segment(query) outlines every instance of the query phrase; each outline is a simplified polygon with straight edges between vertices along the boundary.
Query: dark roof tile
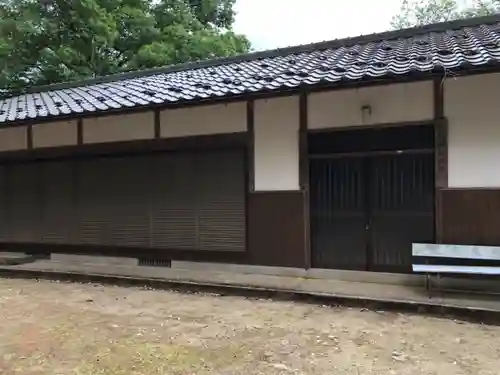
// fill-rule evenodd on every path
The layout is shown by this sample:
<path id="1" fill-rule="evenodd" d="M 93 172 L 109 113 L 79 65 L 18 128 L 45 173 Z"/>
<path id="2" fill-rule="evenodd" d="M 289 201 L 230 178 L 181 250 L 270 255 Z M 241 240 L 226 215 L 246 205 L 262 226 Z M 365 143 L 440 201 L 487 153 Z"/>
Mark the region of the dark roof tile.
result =
<path id="1" fill-rule="evenodd" d="M 500 65 L 500 16 L 490 16 L 385 33 L 262 52 L 230 58 L 186 64 L 140 72 L 133 72 L 86 81 L 45 87 L 39 91 L 12 97 L 0 101 L 0 123 L 14 122 L 28 118 L 51 117 L 81 113 L 100 112 L 128 107 L 135 107 L 223 97 L 303 86 L 312 86 L 324 83 L 333 84 L 343 81 L 394 75 L 406 75 L 415 72 L 430 72 L 437 69 L 450 69 L 491 64 Z"/>

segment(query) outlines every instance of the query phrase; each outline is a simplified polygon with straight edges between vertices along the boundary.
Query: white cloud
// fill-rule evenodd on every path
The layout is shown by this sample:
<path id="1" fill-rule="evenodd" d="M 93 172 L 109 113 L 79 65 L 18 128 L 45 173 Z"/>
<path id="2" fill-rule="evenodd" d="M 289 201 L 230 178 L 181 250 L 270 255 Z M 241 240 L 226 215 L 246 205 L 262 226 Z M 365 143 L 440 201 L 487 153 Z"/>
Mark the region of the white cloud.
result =
<path id="1" fill-rule="evenodd" d="M 254 49 L 258 50 L 310 43 L 384 31 L 390 29 L 390 21 L 392 17 L 399 9 L 400 0 L 385 0 L 381 1 L 369 0 L 352 0 L 348 1 L 328 0 L 237 0 L 235 8 L 237 14 L 234 28 L 236 32 L 246 34 L 252 42 Z"/>

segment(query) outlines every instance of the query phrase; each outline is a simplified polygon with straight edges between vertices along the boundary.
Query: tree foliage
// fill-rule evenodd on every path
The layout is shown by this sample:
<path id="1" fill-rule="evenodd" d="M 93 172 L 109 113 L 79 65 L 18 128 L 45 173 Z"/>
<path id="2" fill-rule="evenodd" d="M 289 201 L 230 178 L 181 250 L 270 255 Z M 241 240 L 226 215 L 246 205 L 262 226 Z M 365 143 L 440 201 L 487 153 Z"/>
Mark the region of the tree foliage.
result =
<path id="1" fill-rule="evenodd" d="M 393 28 L 398 29 L 435 23 L 470 17 L 487 15 L 500 12 L 500 0 L 471 0 L 467 1 L 453 0 L 403 0 L 398 14 L 394 16 L 391 23 Z"/>
<path id="2" fill-rule="evenodd" d="M 110 74 L 119 72 L 160 66 L 208 58 L 228 56 L 248 51 L 250 45 L 246 37 L 234 33 L 231 29 L 234 19 L 233 7 L 235 0 L 19 0 L 0 0 L 0 87 L 6 90 L 15 90 L 27 86 L 48 84 Z"/>

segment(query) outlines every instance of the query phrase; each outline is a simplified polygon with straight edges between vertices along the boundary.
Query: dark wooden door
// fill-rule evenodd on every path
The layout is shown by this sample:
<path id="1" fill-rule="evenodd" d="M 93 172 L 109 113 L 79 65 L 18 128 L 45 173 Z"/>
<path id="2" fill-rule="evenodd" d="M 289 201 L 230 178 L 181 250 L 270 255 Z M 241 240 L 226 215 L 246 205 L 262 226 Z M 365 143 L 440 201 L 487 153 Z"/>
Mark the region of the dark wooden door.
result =
<path id="1" fill-rule="evenodd" d="M 366 254 L 366 195 L 364 190 L 366 185 L 365 160 L 359 157 L 351 158 L 328 158 L 312 160 L 310 164 L 310 192 L 311 196 L 310 205 L 313 267 L 340 269 L 365 269 L 367 261 Z"/>
<path id="2" fill-rule="evenodd" d="M 431 242 L 434 238 L 434 155 L 430 153 L 409 153 L 401 154 L 374 156 L 370 158 L 370 171 L 369 224 L 369 239 L 370 269 L 384 271 L 411 272 L 411 252 L 412 242 Z"/>
<path id="3" fill-rule="evenodd" d="M 434 160 L 432 127 L 420 129 L 409 126 L 409 129 L 370 130 L 337 132 L 332 136 L 316 135 L 310 139 L 313 147 L 310 151 L 310 210 L 312 267 L 323 268 L 382 271 L 391 272 L 411 272 L 411 242 L 432 242 L 434 238 Z"/>

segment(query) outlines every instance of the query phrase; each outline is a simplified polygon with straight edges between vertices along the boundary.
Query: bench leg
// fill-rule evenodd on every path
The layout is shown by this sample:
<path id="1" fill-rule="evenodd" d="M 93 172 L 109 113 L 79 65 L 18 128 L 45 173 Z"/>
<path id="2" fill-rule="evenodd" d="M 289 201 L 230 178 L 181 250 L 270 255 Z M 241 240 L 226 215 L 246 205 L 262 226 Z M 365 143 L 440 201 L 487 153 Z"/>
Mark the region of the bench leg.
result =
<path id="1" fill-rule="evenodd" d="M 430 274 L 426 274 L 425 286 L 428 293 L 429 298 L 431 298 L 431 291 L 432 287 L 431 276 Z"/>

